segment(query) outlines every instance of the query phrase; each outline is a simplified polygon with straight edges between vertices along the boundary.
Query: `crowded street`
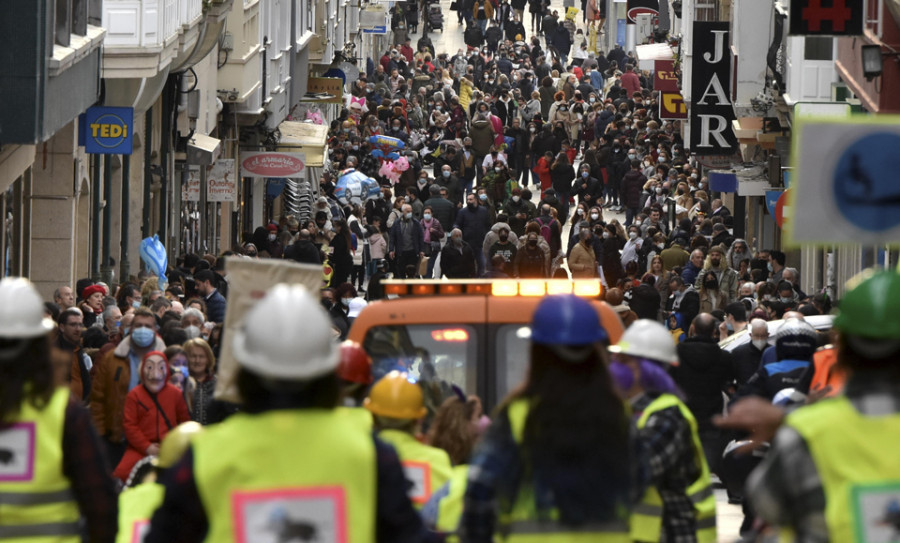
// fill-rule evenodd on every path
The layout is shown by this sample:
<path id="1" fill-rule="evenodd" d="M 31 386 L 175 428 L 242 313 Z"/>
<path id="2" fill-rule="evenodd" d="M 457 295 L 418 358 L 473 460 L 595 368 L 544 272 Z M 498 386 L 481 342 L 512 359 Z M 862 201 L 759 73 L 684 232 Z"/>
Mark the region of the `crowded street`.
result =
<path id="1" fill-rule="evenodd" d="M 900 1 L 707 0 L 9 0 L 3 8 L 0 133 L 0 540 L 20 543 L 498 543 L 891 543 L 900 536 L 900 202 L 894 176 L 900 128 Z"/>

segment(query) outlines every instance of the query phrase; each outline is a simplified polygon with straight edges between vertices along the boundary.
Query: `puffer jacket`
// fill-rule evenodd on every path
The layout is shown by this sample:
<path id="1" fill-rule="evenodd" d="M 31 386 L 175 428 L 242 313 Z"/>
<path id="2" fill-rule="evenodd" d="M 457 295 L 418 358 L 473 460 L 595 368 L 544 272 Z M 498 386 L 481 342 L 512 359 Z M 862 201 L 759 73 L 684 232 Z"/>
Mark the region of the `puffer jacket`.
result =
<path id="1" fill-rule="evenodd" d="M 476 119 L 472 124 L 469 135 L 472 140 L 472 148 L 476 156 L 484 156 L 488 154 L 494 142 L 495 134 L 491 121 L 487 119 Z"/>
<path id="2" fill-rule="evenodd" d="M 158 393 L 152 394 L 142 383 L 136 387 L 126 396 L 123 427 L 128 446 L 121 461 L 114 471 L 114 475 L 125 482 L 136 463 L 146 456 L 146 450 L 153 444 L 160 444 L 169 431 L 176 426 L 191 419 L 182 392 L 173 385 L 166 383 Z M 168 382 L 168 368 L 165 375 Z"/>

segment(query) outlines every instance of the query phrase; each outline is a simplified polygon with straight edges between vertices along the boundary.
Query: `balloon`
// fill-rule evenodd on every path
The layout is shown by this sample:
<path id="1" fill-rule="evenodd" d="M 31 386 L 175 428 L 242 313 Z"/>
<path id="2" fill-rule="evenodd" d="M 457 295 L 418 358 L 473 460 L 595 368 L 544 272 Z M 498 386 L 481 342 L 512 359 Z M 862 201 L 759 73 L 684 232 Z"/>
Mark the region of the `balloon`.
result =
<path id="1" fill-rule="evenodd" d="M 390 148 L 401 149 L 405 147 L 405 144 L 401 139 L 382 135 L 374 135 L 369 138 L 370 143 L 374 145 L 386 148 Z"/>
<path id="2" fill-rule="evenodd" d="M 402 172 L 408 170 L 410 166 L 407 157 L 400 157 L 393 162 L 393 168 L 398 172 Z"/>
<path id="3" fill-rule="evenodd" d="M 384 158 L 384 154 L 382 150 L 378 149 L 373 149 L 370 154 L 374 157 L 379 159 Z"/>
<path id="4" fill-rule="evenodd" d="M 388 179 L 395 185 L 399 180 L 400 172 L 395 171 L 392 166 L 392 163 L 386 161 L 380 168 L 378 173 L 379 175 Z"/>
<path id="5" fill-rule="evenodd" d="M 389 160 L 397 160 L 400 156 L 399 154 L 395 152 L 392 152 L 383 156 Z"/>
<path id="6" fill-rule="evenodd" d="M 167 280 L 165 273 L 167 268 L 167 254 L 165 248 L 158 238 L 157 234 L 151 238 L 149 237 L 142 240 L 140 246 L 140 256 L 150 272 L 157 276 L 160 289 L 164 291 Z"/>
<path id="7" fill-rule="evenodd" d="M 380 193 L 380 188 L 375 180 L 354 169 L 350 168 L 341 172 L 341 175 L 338 180 L 335 187 L 334 194 L 335 198 L 343 205 L 360 205 L 366 200 L 374 198 Z"/>

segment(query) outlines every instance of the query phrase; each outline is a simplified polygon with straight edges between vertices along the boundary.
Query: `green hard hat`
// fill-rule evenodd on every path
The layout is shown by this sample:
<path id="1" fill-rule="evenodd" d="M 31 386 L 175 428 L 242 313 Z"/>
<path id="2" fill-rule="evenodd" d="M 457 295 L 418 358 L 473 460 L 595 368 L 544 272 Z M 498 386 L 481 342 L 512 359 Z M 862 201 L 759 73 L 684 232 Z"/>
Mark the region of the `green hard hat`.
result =
<path id="1" fill-rule="evenodd" d="M 844 333 L 867 338 L 900 340 L 900 274 L 893 271 L 881 271 L 867 270 L 852 280 L 853 285 L 840 302 L 838 315 L 832 326 Z"/>

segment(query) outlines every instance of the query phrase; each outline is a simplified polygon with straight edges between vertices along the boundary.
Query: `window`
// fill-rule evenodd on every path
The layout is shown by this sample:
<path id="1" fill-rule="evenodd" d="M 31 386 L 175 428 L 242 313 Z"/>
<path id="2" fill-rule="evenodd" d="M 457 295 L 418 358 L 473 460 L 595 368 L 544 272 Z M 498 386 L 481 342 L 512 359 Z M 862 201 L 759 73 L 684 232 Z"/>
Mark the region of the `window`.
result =
<path id="1" fill-rule="evenodd" d="M 833 61 L 833 38 L 829 37 L 823 37 L 805 36 L 804 57 L 805 60 L 818 61 Z"/>
<path id="2" fill-rule="evenodd" d="M 446 396 L 451 395 L 450 385 L 457 385 L 467 393 L 475 393 L 477 389 L 477 355 L 478 335 L 473 326 L 455 324 L 424 324 L 416 325 L 378 326 L 368 331 L 362 346 L 373 360 L 372 371 L 376 380 L 394 370 L 405 371 L 422 383 L 426 396 L 426 404 L 436 409 Z"/>
<path id="3" fill-rule="evenodd" d="M 499 402 L 511 391 L 526 381 L 530 357 L 529 351 L 531 331 L 529 326 L 525 324 L 507 324 L 499 327 L 495 336 L 496 337 L 497 383 L 496 397 Z"/>
<path id="4" fill-rule="evenodd" d="M 56 0 L 55 5 L 54 43 L 61 46 L 67 47 L 71 44 L 70 37 L 70 31 L 72 20 L 72 0 Z"/>

